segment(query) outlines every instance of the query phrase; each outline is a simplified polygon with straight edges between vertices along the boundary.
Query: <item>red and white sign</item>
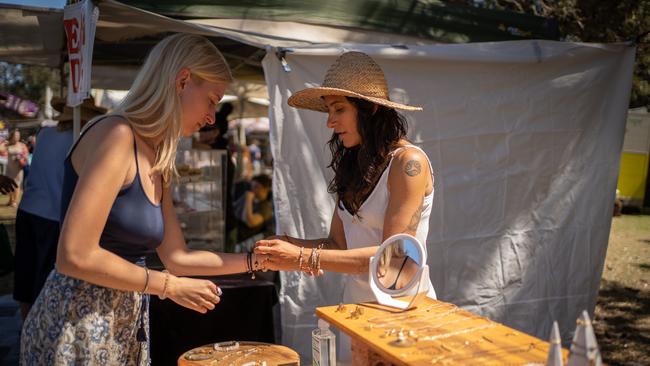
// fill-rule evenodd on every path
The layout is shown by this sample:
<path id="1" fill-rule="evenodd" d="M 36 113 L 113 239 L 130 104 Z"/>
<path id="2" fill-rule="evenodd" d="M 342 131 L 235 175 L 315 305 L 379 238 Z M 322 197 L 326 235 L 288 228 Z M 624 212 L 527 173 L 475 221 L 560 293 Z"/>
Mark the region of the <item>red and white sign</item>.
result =
<path id="1" fill-rule="evenodd" d="M 64 7 L 64 26 L 66 34 L 68 52 L 70 68 L 70 77 L 68 81 L 68 86 L 67 105 L 73 107 L 80 105 L 84 100 L 90 96 L 92 59 L 95 30 L 99 12 L 97 8 L 93 6 L 92 1 L 88 0 L 84 0 Z"/>

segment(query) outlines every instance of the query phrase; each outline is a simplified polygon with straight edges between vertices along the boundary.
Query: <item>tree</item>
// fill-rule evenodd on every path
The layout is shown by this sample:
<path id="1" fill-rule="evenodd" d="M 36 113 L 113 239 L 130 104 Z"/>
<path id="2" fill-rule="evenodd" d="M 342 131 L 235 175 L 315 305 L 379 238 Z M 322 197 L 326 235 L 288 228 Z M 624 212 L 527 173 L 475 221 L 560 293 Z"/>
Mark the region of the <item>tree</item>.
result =
<path id="1" fill-rule="evenodd" d="M 468 0 L 466 4 L 535 15 L 557 20 L 561 34 L 565 40 L 570 41 L 605 43 L 631 41 L 636 42 L 636 55 L 630 104 L 630 108 L 645 106 L 650 109 L 650 44 L 650 1 L 644 0 L 481 0 Z"/>
<path id="2" fill-rule="evenodd" d="M 0 62 L 0 91 L 10 93 L 22 98 L 27 99 L 42 105 L 45 103 L 45 88 L 49 85 L 55 95 L 59 93 L 60 87 L 59 71 L 47 67 L 17 64 L 12 64 L 4 62 Z M 11 118 L 20 118 L 17 114 L 4 110 L 3 113 Z"/>

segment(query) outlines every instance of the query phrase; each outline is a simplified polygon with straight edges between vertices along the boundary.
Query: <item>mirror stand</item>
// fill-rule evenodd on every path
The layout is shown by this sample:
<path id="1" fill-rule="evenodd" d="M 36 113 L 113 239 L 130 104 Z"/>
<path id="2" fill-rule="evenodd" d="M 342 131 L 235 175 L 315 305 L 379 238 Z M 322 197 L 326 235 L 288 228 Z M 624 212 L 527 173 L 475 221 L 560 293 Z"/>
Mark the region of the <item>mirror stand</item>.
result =
<path id="1" fill-rule="evenodd" d="M 406 234 L 397 234 L 387 239 L 381 244 L 374 257 L 370 258 L 369 273 L 369 281 L 370 287 L 378 302 L 380 304 L 400 309 L 404 311 L 414 308 L 425 296 L 436 300 L 436 295 L 434 289 L 429 280 L 429 268 L 426 264 L 426 251 L 422 244 L 413 236 Z M 419 267 L 413 276 L 403 288 L 395 289 L 394 287 L 397 283 L 397 279 L 393 286 L 387 288 L 385 284 L 381 284 L 377 272 L 381 262 L 383 252 L 387 250 L 392 250 L 390 246 L 397 242 L 405 243 L 415 251 L 405 251 L 417 261 Z M 409 301 L 396 300 L 394 297 L 405 296 L 412 295 Z M 404 269 L 405 260 L 402 265 Z"/>

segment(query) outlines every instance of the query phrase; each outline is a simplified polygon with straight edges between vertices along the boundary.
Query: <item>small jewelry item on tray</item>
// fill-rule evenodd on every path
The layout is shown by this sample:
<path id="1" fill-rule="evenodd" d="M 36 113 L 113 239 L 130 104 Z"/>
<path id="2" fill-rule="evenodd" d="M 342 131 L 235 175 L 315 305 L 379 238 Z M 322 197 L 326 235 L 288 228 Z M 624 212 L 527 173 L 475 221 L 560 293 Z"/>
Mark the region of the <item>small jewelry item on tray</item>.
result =
<path id="1" fill-rule="evenodd" d="M 202 361 L 211 359 L 214 355 L 214 351 L 212 349 L 206 348 L 199 348 L 189 352 L 184 356 L 186 360 L 195 361 Z"/>
<path id="2" fill-rule="evenodd" d="M 220 352 L 228 352 L 236 350 L 239 348 L 239 342 L 235 341 L 227 341 L 223 342 L 218 342 L 214 344 L 214 350 Z"/>
<path id="3" fill-rule="evenodd" d="M 404 348 L 413 346 L 415 344 L 415 340 L 411 339 L 402 331 L 401 330 L 398 334 L 397 339 L 390 342 L 388 343 L 392 346 Z"/>

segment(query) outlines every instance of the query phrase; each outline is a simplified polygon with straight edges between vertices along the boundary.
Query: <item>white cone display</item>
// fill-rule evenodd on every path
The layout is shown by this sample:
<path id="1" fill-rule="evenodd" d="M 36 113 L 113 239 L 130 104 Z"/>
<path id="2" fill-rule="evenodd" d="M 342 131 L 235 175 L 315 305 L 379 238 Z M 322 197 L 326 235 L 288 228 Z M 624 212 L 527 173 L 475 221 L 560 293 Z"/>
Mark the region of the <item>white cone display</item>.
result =
<path id="1" fill-rule="evenodd" d="M 557 321 L 554 321 L 551 332 L 549 340 L 550 346 L 547 359 L 546 366 L 563 366 L 562 349 L 559 328 Z"/>
<path id="2" fill-rule="evenodd" d="M 592 324 L 586 309 L 577 321 L 577 325 L 570 351 L 568 366 L 602 366 L 602 361 Z"/>

